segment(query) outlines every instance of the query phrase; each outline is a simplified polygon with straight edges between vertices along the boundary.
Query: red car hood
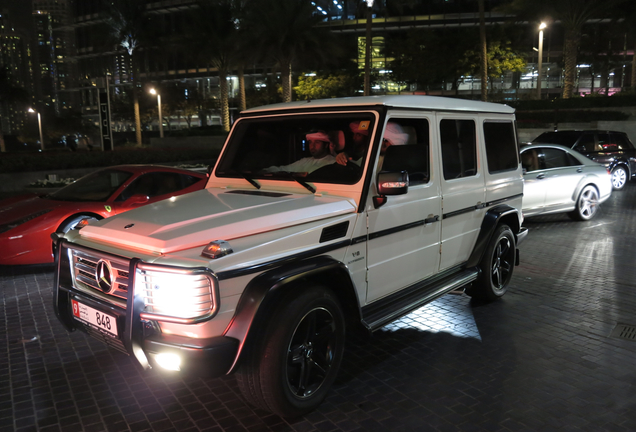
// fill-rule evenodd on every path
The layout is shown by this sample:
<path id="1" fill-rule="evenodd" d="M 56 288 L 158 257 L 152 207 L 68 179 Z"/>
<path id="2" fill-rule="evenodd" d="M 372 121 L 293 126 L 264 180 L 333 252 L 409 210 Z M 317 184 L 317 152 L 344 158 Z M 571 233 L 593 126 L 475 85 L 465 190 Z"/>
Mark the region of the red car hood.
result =
<path id="1" fill-rule="evenodd" d="M 54 209 L 62 206 L 65 202 L 51 200 L 37 196 L 32 195 L 28 196 L 25 196 L 7 199 L 0 202 L 0 224 L 12 222 L 47 209 Z"/>

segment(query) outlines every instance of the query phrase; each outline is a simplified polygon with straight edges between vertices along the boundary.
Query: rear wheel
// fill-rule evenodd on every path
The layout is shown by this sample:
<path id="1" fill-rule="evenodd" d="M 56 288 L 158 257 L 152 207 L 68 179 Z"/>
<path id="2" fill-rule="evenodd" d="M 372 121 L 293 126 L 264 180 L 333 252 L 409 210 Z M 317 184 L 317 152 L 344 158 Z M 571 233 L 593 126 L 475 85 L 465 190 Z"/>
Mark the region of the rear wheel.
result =
<path id="1" fill-rule="evenodd" d="M 510 281 L 512 277 L 515 264 L 516 254 L 515 238 L 510 228 L 506 225 L 500 225 L 495 232 L 485 252 L 480 265 L 481 272 L 479 277 L 472 287 L 466 290 L 467 294 L 475 298 L 490 301 L 496 300 L 505 294 Z"/>
<path id="2" fill-rule="evenodd" d="M 627 182 L 628 176 L 627 170 L 621 166 L 617 166 L 612 170 L 611 174 L 613 189 L 616 190 L 622 190 L 625 186 Z"/>
<path id="3" fill-rule="evenodd" d="M 262 336 L 246 354 L 237 373 L 237 381 L 242 393 L 250 403 L 284 417 L 295 417 L 300 416 L 316 408 L 326 396 L 336 377 L 343 356 L 345 339 L 345 324 L 343 314 L 336 298 L 328 289 L 318 286 L 307 289 L 298 289 L 286 296 L 274 313 Z"/>
<path id="4" fill-rule="evenodd" d="M 577 200 L 575 210 L 574 210 L 568 214 L 573 220 L 586 221 L 592 219 L 598 211 L 599 207 L 599 195 L 597 190 L 594 186 L 588 185 L 581 191 Z"/>

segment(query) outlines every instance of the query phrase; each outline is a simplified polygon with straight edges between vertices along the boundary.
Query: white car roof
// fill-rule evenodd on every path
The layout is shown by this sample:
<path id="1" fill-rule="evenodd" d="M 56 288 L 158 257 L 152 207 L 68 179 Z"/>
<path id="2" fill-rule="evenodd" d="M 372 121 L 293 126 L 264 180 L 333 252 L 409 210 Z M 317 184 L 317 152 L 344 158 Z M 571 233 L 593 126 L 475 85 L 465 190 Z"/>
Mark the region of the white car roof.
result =
<path id="1" fill-rule="evenodd" d="M 251 108 L 242 112 L 247 113 L 300 109 L 305 108 L 328 108 L 352 106 L 372 106 L 383 105 L 388 107 L 442 111 L 462 111 L 481 112 L 502 113 L 509 114 L 514 113 L 515 109 L 507 105 L 462 99 L 446 97 L 411 95 L 392 95 L 390 96 L 369 96 L 323 99 L 300 101 L 285 103 L 281 103 Z"/>

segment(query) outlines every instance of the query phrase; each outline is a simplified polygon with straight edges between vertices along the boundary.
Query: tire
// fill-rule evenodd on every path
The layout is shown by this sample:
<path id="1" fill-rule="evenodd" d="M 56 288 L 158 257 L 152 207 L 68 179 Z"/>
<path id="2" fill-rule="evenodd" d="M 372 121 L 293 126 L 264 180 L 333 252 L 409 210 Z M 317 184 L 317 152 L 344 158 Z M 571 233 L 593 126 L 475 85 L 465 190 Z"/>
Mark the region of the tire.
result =
<path id="1" fill-rule="evenodd" d="M 491 240 L 486 249 L 480 265 L 480 276 L 471 288 L 466 290 L 467 294 L 474 298 L 489 301 L 493 301 L 502 297 L 506 292 L 514 271 L 516 256 L 516 248 L 514 235 L 508 225 L 502 224 L 496 230 Z"/>
<path id="2" fill-rule="evenodd" d="M 597 189 L 591 185 L 586 185 L 580 193 L 575 205 L 576 205 L 575 210 L 574 210 L 568 214 L 572 219 L 580 221 L 587 221 L 592 219 L 598 212 L 599 206 L 598 202 L 599 196 Z"/>
<path id="3" fill-rule="evenodd" d="M 343 357 L 345 340 L 345 323 L 342 311 L 338 301 L 329 289 L 319 286 L 305 288 L 299 287 L 286 296 L 272 315 L 268 325 L 262 334 L 250 340 L 257 340 L 254 345 L 248 349 L 237 372 L 237 382 L 243 395 L 251 404 L 272 412 L 282 417 L 299 417 L 317 408 L 326 396 L 335 379 Z"/>
<path id="4" fill-rule="evenodd" d="M 78 215 L 80 216 L 75 216 L 67 220 L 60 225 L 56 231 L 56 233 L 61 233 L 65 234 L 75 228 L 80 221 L 85 220 L 99 220 L 99 218 L 87 215 Z M 57 249 L 52 244 L 53 258 L 53 262 L 57 262 Z"/>
<path id="5" fill-rule="evenodd" d="M 628 179 L 628 172 L 623 166 L 618 166 L 613 169 L 611 173 L 612 184 L 614 190 L 622 190 L 627 183 Z"/>
<path id="6" fill-rule="evenodd" d="M 66 233 L 70 231 L 76 227 L 81 221 L 85 220 L 94 221 L 99 220 L 99 218 L 93 216 L 85 215 L 80 215 L 71 218 L 60 225 L 56 231 L 58 233 Z"/>

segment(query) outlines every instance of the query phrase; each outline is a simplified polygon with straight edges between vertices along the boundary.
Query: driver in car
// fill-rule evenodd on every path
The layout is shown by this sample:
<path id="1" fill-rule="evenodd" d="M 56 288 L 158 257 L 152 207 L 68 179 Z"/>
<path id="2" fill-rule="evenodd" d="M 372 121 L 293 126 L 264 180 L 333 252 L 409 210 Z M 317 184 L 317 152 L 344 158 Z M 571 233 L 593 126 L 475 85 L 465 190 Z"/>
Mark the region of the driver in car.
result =
<path id="1" fill-rule="evenodd" d="M 328 134 L 322 130 L 309 132 L 306 136 L 306 139 L 309 150 L 311 156 L 303 158 L 290 164 L 282 166 L 274 166 L 264 169 L 265 172 L 285 172 L 310 173 L 326 165 L 335 163 L 336 159 L 330 152 L 330 148 L 333 144 Z"/>

